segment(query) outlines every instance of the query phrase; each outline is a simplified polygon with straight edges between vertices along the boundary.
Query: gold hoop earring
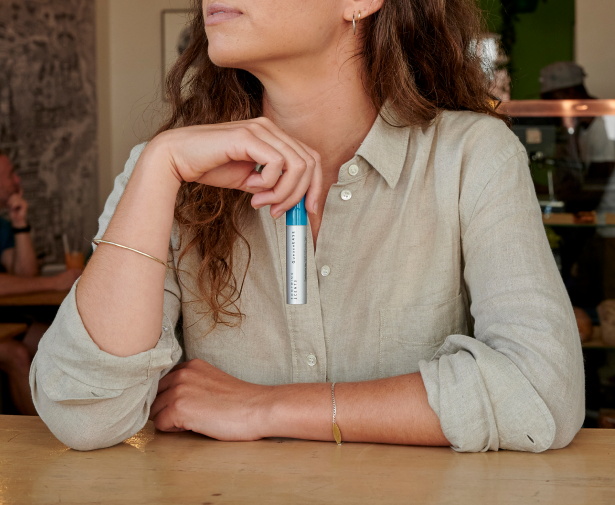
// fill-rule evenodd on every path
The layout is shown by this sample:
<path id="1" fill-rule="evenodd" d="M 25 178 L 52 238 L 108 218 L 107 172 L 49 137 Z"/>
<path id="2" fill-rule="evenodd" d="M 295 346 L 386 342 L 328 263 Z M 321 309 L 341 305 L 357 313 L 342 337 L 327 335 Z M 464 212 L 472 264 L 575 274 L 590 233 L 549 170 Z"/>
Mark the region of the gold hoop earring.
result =
<path id="1" fill-rule="evenodd" d="M 353 11 L 352 23 L 353 35 L 356 35 L 356 31 L 357 23 L 360 21 L 361 17 L 361 12 L 359 9 L 357 18 L 355 20 L 355 14 Z"/>

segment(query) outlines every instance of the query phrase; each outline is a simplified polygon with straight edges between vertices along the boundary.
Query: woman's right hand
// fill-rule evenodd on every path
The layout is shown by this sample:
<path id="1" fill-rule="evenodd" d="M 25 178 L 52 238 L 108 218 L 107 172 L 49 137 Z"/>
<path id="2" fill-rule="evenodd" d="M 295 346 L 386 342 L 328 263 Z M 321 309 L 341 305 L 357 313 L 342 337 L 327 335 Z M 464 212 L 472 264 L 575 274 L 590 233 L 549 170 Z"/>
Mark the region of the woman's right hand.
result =
<path id="1" fill-rule="evenodd" d="M 173 175 L 180 181 L 195 182 L 212 186 L 243 190 L 254 194 L 251 203 L 255 209 L 271 204 L 271 216 L 278 217 L 291 208 L 306 194 L 306 208 L 311 212 L 316 212 L 316 203 L 322 188 L 322 171 L 318 153 L 298 140 L 291 137 L 269 120 L 263 117 L 254 119 L 236 122 L 185 127 L 166 131 L 156 137 L 147 147 L 161 149 L 168 158 Z M 265 165 L 261 174 L 255 172 L 254 168 L 257 163 Z"/>

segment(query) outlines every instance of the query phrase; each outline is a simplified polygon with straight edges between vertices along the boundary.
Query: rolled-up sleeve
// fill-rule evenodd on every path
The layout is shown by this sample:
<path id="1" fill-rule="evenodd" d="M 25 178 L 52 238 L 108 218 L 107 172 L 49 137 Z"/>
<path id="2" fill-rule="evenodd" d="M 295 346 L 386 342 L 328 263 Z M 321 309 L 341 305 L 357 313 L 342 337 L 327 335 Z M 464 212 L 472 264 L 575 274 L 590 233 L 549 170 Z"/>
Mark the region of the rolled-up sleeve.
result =
<path id="1" fill-rule="evenodd" d="M 31 368 L 30 379 L 33 398 L 38 413 L 59 440 L 76 449 L 87 450 L 111 446 L 131 436 L 142 428 L 147 421 L 151 404 L 156 397 L 158 379 L 180 360 L 182 353 L 176 333 L 180 310 L 180 293 L 175 272 L 170 269 L 166 273 L 162 327 L 159 341 L 153 349 L 128 357 L 118 357 L 102 351 L 89 336 L 78 312 L 75 295 L 77 282 L 62 304 L 53 323 L 42 339 Z M 98 236 L 102 236 L 115 209 L 143 147 L 139 146 L 134 149 L 123 173 L 117 177 L 114 189 L 108 200 L 100 219 Z M 127 328 L 127 339 L 131 331 Z"/>
<path id="2" fill-rule="evenodd" d="M 509 449 L 537 452 L 567 445 L 582 426 L 584 415 L 584 371 L 579 336 L 570 302 L 547 242 L 524 151 L 520 148 L 515 154 L 501 161 L 500 166 L 489 175 L 481 174 L 466 180 L 467 195 L 461 190 L 460 211 L 464 275 L 474 326 L 474 338 L 466 335 L 450 335 L 432 360 L 421 362 L 420 369 L 428 394 L 429 403 L 439 417 L 445 435 L 455 449 L 462 451 L 479 451 Z"/>

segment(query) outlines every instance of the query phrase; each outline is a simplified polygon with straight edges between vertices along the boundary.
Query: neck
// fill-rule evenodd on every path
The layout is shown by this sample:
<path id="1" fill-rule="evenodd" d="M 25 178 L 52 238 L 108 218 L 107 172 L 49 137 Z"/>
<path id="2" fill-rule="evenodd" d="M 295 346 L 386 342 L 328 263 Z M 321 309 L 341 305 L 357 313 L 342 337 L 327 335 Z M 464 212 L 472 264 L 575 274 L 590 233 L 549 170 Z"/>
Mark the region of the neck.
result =
<path id="1" fill-rule="evenodd" d="M 258 76 L 265 88 L 263 108 L 264 114 L 288 134 L 306 144 L 320 154 L 325 178 L 336 179 L 340 165 L 352 157 L 372 126 L 378 112 L 373 106 L 363 87 L 361 80 L 361 60 L 357 58 L 347 58 L 338 65 L 324 64 L 319 72 L 317 66 L 311 65 L 307 72 L 297 72 L 296 68 L 283 72 Z"/>

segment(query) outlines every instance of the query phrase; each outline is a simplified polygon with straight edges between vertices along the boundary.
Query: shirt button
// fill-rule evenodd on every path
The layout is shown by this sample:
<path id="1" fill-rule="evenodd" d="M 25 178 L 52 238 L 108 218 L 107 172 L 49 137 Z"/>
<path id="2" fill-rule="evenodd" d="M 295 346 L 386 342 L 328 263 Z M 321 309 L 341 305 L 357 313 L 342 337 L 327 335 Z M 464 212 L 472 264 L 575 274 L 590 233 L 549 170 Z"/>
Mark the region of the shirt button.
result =
<path id="1" fill-rule="evenodd" d="M 341 198 L 346 201 L 351 199 L 352 197 L 352 192 L 349 190 L 343 190 L 341 193 Z"/>
<path id="2" fill-rule="evenodd" d="M 313 354 L 309 354 L 307 357 L 307 364 L 311 367 L 315 366 L 317 359 L 315 355 Z"/>
<path id="3" fill-rule="evenodd" d="M 321 269 L 321 275 L 324 277 L 328 276 L 330 274 L 331 270 L 329 266 L 328 265 L 324 265 Z"/>
<path id="4" fill-rule="evenodd" d="M 349 166 L 348 171 L 351 176 L 353 176 L 357 175 L 359 171 L 359 167 L 356 165 L 354 164 Z"/>

